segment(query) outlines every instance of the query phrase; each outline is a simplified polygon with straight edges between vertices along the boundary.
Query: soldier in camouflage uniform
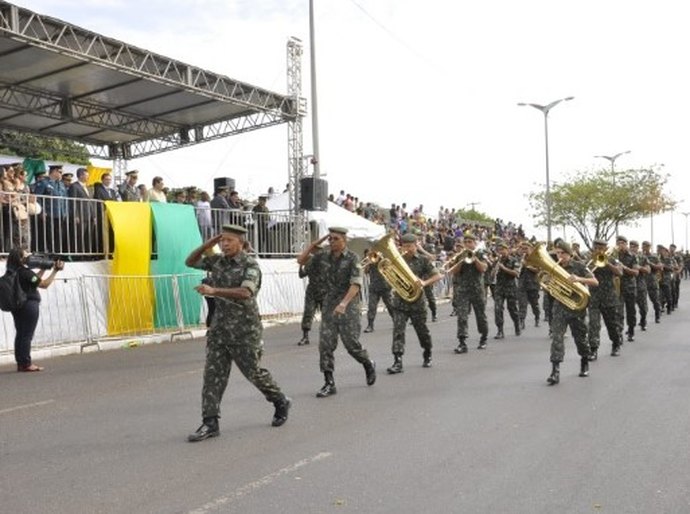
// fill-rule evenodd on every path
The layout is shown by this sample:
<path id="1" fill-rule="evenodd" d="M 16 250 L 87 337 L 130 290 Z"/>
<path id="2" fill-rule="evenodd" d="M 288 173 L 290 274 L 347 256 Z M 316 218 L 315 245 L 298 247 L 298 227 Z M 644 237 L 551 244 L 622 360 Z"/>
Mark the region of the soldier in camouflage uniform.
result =
<path id="1" fill-rule="evenodd" d="M 348 353 L 364 367 L 367 385 L 373 385 L 376 380 L 375 363 L 370 359 L 367 351 L 363 349 L 359 341 L 361 329 L 360 302 L 360 290 L 362 283 L 362 270 L 359 257 L 347 248 L 346 236 L 347 229 L 339 227 L 330 227 L 328 236 L 323 237 L 306 248 L 298 258 L 298 263 L 304 266 L 315 247 L 328 239 L 331 248 L 322 250 L 311 257 L 322 271 L 326 285 L 326 294 L 323 305 L 319 347 L 320 359 L 320 369 L 326 379 L 324 385 L 317 393 L 317 397 L 323 398 L 337 393 L 334 377 L 334 353 L 340 336 Z"/>
<path id="2" fill-rule="evenodd" d="M 589 332 L 588 337 L 590 352 L 590 361 L 597 360 L 600 343 L 601 318 L 603 318 L 612 347 L 611 356 L 618 356 L 622 345 L 621 331 L 618 324 L 618 312 L 619 296 L 614 283 L 614 277 L 622 276 L 622 267 L 617 260 L 609 256 L 605 257 L 605 265 L 597 265 L 597 255 L 605 255 L 608 243 L 604 240 L 593 240 L 592 259 L 589 266 L 598 282 L 598 286 L 590 288 L 591 297 L 589 304 Z"/>
<path id="3" fill-rule="evenodd" d="M 649 298 L 652 303 L 655 315 L 655 323 L 660 323 L 661 310 L 659 298 L 659 282 L 658 277 L 662 272 L 664 266 L 660 264 L 658 256 L 651 253 L 651 243 L 647 241 L 643 241 L 642 246 L 643 256 L 645 257 L 650 268 L 650 273 L 645 276 L 647 291 Z"/>
<path id="4" fill-rule="evenodd" d="M 323 271 L 315 264 L 313 259 L 309 258 L 305 265 L 300 265 L 298 273 L 300 278 L 308 277 L 308 284 L 305 292 L 304 309 L 301 323 L 301 327 L 303 334 L 302 339 L 297 343 L 299 346 L 310 344 L 309 335 L 316 310 L 322 311 L 322 306 L 326 291 L 326 286 Z"/>
<path id="5" fill-rule="evenodd" d="M 521 332 L 517 302 L 517 278 L 520 272 L 520 264 L 519 260 L 511 255 L 507 244 L 503 242 L 498 244 L 498 258 L 495 264 L 497 270 L 496 275 L 496 284 L 493 292 L 494 296 L 494 310 L 495 322 L 497 329 L 497 333 L 494 339 L 504 339 L 504 303 L 506 304 L 510 316 L 513 322 L 516 336 L 520 336 Z"/>
<path id="6" fill-rule="evenodd" d="M 423 368 L 431 367 L 432 341 L 426 322 L 427 317 L 425 296 L 423 292 L 415 302 L 409 302 L 402 298 L 397 292 L 393 290 L 393 320 L 394 324 L 393 333 L 392 351 L 394 358 L 394 363 L 386 370 L 390 375 L 403 372 L 403 364 L 402 359 L 405 348 L 405 331 L 408 320 L 410 320 L 417 335 L 423 351 Z M 417 253 L 417 237 L 413 234 L 404 234 L 402 238 L 402 246 L 401 251 L 404 259 L 412 272 L 418 279 L 422 288 L 429 286 L 441 279 L 443 277 L 426 256 Z"/>
<path id="7" fill-rule="evenodd" d="M 639 274 L 639 266 L 637 263 L 637 258 L 629 251 L 627 238 L 621 235 L 617 237 L 618 259 L 622 266 L 623 274 L 621 277 L 620 284 L 619 323 L 619 328 L 622 334 L 624 322 L 627 322 L 627 341 L 631 342 L 634 341 L 634 337 L 636 322 L 637 277 Z"/>
<path id="8" fill-rule="evenodd" d="M 670 255 L 669 250 L 662 245 L 657 245 L 657 252 L 659 256 L 660 263 L 663 267 L 662 272 L 662 277 L 659 285 L 660 289 L 660 300 L 661 308 L 666 308 L 666 312 L 670 315 L 672 311 L 672 294 L 671 290 L 673 277 L 673 271 L 675 267 L 675 262 Z"/>
<path id="9" fill-rule="evenodd" d="M 678 307 L 679 295 L 680 291 L 681 273 L 684 267 L 684 263 L 682 255 L 678 254 L 676 250 L 677 248 L 675 244 L 671 244 L 669 247 L 670 256 L 674 262 L 674 270 L 671 285 L 672 306 L 672 310 L 674 310 Z"/>
<path id="10" fill-rule="evenodd" d="M 464 239 L 465 249 L 473 253 L 469 262 L 465 262 L 462 254 L 458 254 L 458 260 L 447 272 L 452 276 L 453 286 L 453 304 L 457 310 L 457 333 L 458 345 L 454 351 L 458 354 L 468 353 L 466 342 L 468 335 L 468 320 L 470 309 L 474 310 L 480 338 L 478 349 L 485 349 L 487 345 L 488 327 L 486 312 L 486 291 L 483 281 L 484 276 L 488 268 L 488 264 L 484 253 L 476 250 L 476 240 L 472 234 L 465 234 Z"/>
<path id="11" fill-rule="evenodd" d="M 520 271 L 520 275 L 518 279 L 518 307 L 520 323 L 520 327 L 524 330 L 528 306 L 530 306 L 535 319 L 535 327 L 539 327 L 540 317 L 539 296 L 540 298 L 540 287 L 537 276 L 538 270 L 535 268 L 524 264 L 524 260 L 534 247 L 529 242 L 525 241 L 520 246 L 520 251 L 523 261 Z"/>
<path id="12" fill-rule="evenodd" d="M 393 318 L 393 310 L 391 300 L 391 287 L 382 276 L 379 270 L 376 262 L 369 262 L 363 271 L 368 274 L 369 279 L 368 294 L 367 326 L 363 332 L 370 333 L 374 331 L 374 322 L 376 317 L 379 301 L 382 300 L 389 315 Z M 365 257 L 367 256 L 368 252 L 365 252 Z"/>
<path id="13" fill-rule="evenodd" d="M 260 367 L 262 352 L 262 325 L 256 300 L 261 284 L 261 271 L 257 261 L 243 251 L 246 228 L 234 225 L 224 225 L 221 234 L 211 238 L 187 257 L 185 265 L 210 272 L 210 282 L 195 287 L 201 295 L 214 297 L 216 306 L 207 335 L 207 345 L 202 396 L 202 412 L 203 422 L 197 431 L 187 437 L 191 443 L 219 435 L 220 404 L 227 385 L 233 361 L 244 376 L 260 390 L 268 401 L 274 404 L 275 410 L 272 425 L 278 427 L 286 422 L 291 402 L 281 391 L 268 370 Z M 204 256 L 218 243 L 222 254 Z"/>
<path id="14" fill-rule="evenodd" d="M 570 309 L 555 298 L 553 300 L 551 325 L 552 333 L 551 355 L 552 373 L 546 380 L 549 385 L 559 384 L 560 378 L 560 364 L 563 360 L 565 352 L 564 337 L 567 328 L 570 327 L 578 352 L 581 358 L 580 376 L 585 377 L 589 375 L 589 346 L 587 342 L 586 309 L 578 311 Z M 556 256 L 560 265 L 569 275 L 572 282 L 580 283 L 586 286 L 593 287 L 598 285 L 598 281 L 583 263 L 571 260 L 571 249 L 568 243 L 561 241 L 556 248 Z"/>
<path id="15" fill-rule="evenodd" d="M 648 294 L 647 287 L 647 278 L 650 274 L 651 268 L 647 257 L 639 252 L 639 245 L 637 241 L 631 240 L 629 244 L 631 253 L 637 258 L 639 269 L 639 273 L 636 278 L 636 302 L 640 317 L 639 324 L 641 331 L 646 331 L 647 321 L 648 305 L 647 298 Z"/>

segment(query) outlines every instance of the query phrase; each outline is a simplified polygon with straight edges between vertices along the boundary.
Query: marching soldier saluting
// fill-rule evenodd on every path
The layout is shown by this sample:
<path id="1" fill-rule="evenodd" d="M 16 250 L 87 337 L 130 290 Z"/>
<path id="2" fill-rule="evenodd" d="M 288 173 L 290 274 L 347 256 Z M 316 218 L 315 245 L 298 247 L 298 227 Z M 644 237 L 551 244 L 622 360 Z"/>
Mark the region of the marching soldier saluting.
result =
<path id="1" fill-rule="evenodd" d="M 603 318 L 612 347 L 611 356 L 618 356 L 622 343 L 621 330 L 618 324 L 618 314 L 619 294 L 616 289 L 614 278 L 622 276 L 622 268 L 619 262 L 610 256 L 606 256 L 607 242 L 599 239 L 593 241 L 592 258 L 590 262 L 590 268 L 598 282 L 598 286 L 590 288 L 591 298 L 589 304 L 589 333 L 590 361 L 597 360 L 600 343 L 601 318 Z M 597 258 L 604 259 L 605 264 L 597 265 Z"/>
<path id="2" fill-rule="evenodd" d="M 426 323 L 427 316 L 426 307 L 426 298 L 423 293 L 415 302 L 407 302 L 394 290 L 392 303 L 394 324 L 393 333 L 392 351 L 394 358 L 394 364 L 386 370 L 390 374 L 397 374 L 403 371 L 402 357 L 405 349 L 405 329 L 409 318 L 419 339 L 420 344 L 423 349 L 423 367 L 427 368 L 431 366 L 432 341 L 430 333 Z M 404 234 L 402 238 L 402 255 L 413 274 L 417 277 L 422 288 L 432 284 L 443 278 L 440 273 L 427 258 L 417 252 L 417 237 L 413 234 Z"/>
<path id="3" fill-rule="evenodd" d="M 551 329 L 552 333 L 551 353 L 552 373 L 546 380 L 549 385 L 559 384 L 560 378 L 560 372 L 559 367 L 565 355 L 564 336 L 567 328 L 570 327 L 581 361 L 580 372 L 579 376 L 584 377 L 589 376 L 589 346 L 587 342 L 587 328 L 585 323 L 586 309 L 580 311 L 572 310 L 559 301 L 558 297 L 553 297 Z M 571 260 L 571 249 L 568 243 L 561 241 L 555 248 L 559 265 L 569 274 L 569 280 L 574 283 L 580 283 L 586 286 L 598 286 L 598 281 L 583 263 Z"/>
<path id="4" fill-rule="evenodd" d="M 459 342 L 454 351 L 458 354 L 468 353 L 466 342 L 468 335 L 468 320 L 470 308 L 474 310 L 480 338 L 478 349 L 485 349 L 487 345 L 488 327 L 486 312 L 486 292 L 483 280 L 488 267 L 484 253 L 476 250 L 476 240 L 472 234 L 466 233 L 464 237 L 464 244 L 468 257 L 462 253 L 458 253 L 458 262 L 447 271 L 453 278 L 453 304 L 457 311 L 457 337 Z"/>
<path id="5" fill-rule="evenodd" d="M 210 239 L 191 253 L 185 261 L 187 266 L 210 271 L 210 284 L 203 284 L 195 288 L 201 295 L 215 297 L 216 308 L 207 335 L 207 347 L 202 396 L 202 408 L 203 424 L 187 438 L 192 443 L 219 435 L 220 403 L 228 382 L 233 361 L 245 377 L 254 384 L 275 407 L 272 425 L 276 427 L 282 425 L 287 421 L 291 400 L 283 394 L 268 370 L 260 367 L 262 352 L 262 327 L 256 297 L 261 286 L 261 272 L 258 262 L 243 251 L 246 228 L 234 225 L 224 225 L 221 234 Z M 219 242 L 222 253 L 218 255 L 205 256 L 203 254 Z"/>
<path id="6" fill-rule="evenodd" d="M 360 345 L 359 338 L 361 327 L 360 304 L 360 290 L 362 283 L 362 270 L 358 256 L 347 248 L 346 235 L 348 229 L 339 227 L 329 227 L 329 234 L 314 242 L 301 253 L 297 260 L 300 265 L 304 265 L 315 247 L 328 239 L 331 248 L 322 250 L 311 257 L 322 272 L 326 286 L 326 294 L 323 305 L 319 347 L 320 359 L 320 369 L 325 378 L 325 383 L 315 396 L 322 398 L 337 394 L 334 378 L 334 353 L 340 336 L 348 353 L 364 367 L 367 385 L 372 386 L 376 380 L 375 363 L 370 359 L 367 351 Z"/>

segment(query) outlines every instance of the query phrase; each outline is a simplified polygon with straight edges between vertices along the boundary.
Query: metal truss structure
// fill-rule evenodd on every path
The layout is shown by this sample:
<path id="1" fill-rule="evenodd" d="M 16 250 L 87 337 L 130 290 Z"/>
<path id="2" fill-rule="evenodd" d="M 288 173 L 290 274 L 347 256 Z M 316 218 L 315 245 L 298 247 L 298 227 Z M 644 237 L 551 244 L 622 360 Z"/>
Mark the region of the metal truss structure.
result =
<path id="1" fill-rule="evenodd" d="M 297 88 L 285 96 L 138 48 L 0 0 L 0 129 L 28 132 L 75 141 L 84 145 L 92 157 L 113 160 L 129 160 L 284 123 L 289 123 L 291 148 L 290 162 L 290 182 L 296 192 L 301 175 L 301 155 L 302 123 L 306 102 L 301 96 L 301 76 Z M 300 65 L 289 59 L 289 78 Z"/>

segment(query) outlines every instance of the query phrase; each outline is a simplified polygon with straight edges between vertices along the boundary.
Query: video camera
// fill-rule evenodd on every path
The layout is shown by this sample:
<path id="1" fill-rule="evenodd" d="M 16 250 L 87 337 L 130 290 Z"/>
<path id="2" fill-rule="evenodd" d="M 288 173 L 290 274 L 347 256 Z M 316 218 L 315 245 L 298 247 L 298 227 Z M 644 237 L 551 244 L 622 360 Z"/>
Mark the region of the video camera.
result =
<path id="1" fill-rule="evenodd" d="M 31 269 L 37 269 L 48 270 L 53 268 L 58 260 L 57 258 L 51 258 L 48 256 L 36 254 L 32 254 L 27 258 L 26 262 L 26 266 Z"/>

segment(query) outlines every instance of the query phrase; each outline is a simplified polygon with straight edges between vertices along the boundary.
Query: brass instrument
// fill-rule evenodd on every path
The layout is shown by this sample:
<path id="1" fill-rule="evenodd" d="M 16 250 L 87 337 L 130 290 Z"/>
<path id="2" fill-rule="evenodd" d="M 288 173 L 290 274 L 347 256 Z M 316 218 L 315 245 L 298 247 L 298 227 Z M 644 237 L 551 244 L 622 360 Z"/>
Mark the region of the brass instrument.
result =
<path id="1" fill-rule="evenodd" d="M 473 262 L 475 255 L 475 251 L 467 249 L 460 253 L 460 258 L 463 259 L 464 263 L 469 264 Z"/>
<path id="2" fill-rule="evenodd" d="M 608 263 L 608 256 L 607 252 L 598 252 L 592 255 L 592 257 L 588 263 L 587 262 L 587 267 L 590 271 L 594 271 L 596 269 L 605 267 Z"/>
<path id="3" fill-rule="evenodd" d="M 411 270 L 398 250 L 393 240 L 395 233 L 390 233 L 377 241 L 369 251 L 369 256 L 361 261 L 362 266 L 369 264 L 375 264 L 384 279 L 398 294 L 404 300 L 411 303 L 419 299 L 422 293 L 422 287 L 418 284 L 418 279 Z"/>
<path id="4" fill-rule="evenodd" d="M 570 309 L 575 310 L 582 310 L 586 308 L 590 298 L 590 294 L 588 288 L 582 284 L 570 281 L 568 273 L 552 259 L 542 244 L 537 244 L 525 259 L 525 264 L 533 267 L 539 270 L 537 277 L 541 287 L 557 300 Z"/>

